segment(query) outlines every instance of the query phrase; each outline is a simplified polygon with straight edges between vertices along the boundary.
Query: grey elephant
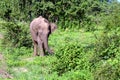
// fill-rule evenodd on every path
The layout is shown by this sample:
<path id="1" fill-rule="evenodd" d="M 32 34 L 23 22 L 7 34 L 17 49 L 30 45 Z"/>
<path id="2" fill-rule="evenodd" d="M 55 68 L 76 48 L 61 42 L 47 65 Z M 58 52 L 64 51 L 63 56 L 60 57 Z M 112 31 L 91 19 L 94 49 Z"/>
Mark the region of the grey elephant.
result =
<path id="1" fill-rule="evenodd" d="M 56 29 L 57 29 L 57 25 L 54 23 L 49 22 L 49 21 L 41 16 L 39 16 L 39 17 L 34 19 L 30 24 L 30 30 L 32 38 L 32 39 L 34 46 L 34 56 L 35 56 L 39 55 L 38 50 L 39 48 L 40 52 L 40 56 L 44 56 L 45 55 L 45 51 L 49 51 L 47 52 L 51 54 L 53 53 L 52 49 L 51 51 L 48 45 L 48 38 L 51 33 Z"/>

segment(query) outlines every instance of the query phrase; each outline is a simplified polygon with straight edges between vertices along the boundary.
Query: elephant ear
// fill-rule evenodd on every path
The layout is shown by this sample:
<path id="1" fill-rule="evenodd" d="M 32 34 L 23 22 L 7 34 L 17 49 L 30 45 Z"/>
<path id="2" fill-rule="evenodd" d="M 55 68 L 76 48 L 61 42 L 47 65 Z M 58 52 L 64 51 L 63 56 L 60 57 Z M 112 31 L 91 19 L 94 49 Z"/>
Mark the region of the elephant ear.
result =
<path id="1" fill-rule="evenodd" d="M 54 23 L 50 23 L 50 25 L 51 33 L 55 31 L 57 29 L 57 25 Z"/>

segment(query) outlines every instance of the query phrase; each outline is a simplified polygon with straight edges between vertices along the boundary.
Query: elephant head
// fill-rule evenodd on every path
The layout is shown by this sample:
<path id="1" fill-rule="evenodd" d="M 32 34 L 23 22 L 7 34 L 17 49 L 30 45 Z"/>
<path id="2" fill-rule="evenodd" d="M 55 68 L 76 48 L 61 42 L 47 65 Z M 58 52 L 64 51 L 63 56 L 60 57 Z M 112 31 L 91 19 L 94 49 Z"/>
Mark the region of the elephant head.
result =
<path id="1" fill-rule="evenodd" d="M 51 32 L 55 32 L 53 31 L 57 29 L 57 25 L 54 23 L 50 23 L 50 28 Z"/>
<path id="2" fill-rule="evenodd" d="M 37 47 L 40 51 L 40 55 L 43 56 L 44 56 L 46 50 L 47 51 L 50 53 L 54 53 L 49 49 L 48 42 L 48 38 L 51 33 L 56 29 L 57 29 L 57 25 L 54 23 L 49 22 L 49 21 L 41 16 L 39 17 L 34 19 L 30 24 L 30 30 L 32 37 L 32 38 L 34 45 L 34 55 L 38 55 Z"/>

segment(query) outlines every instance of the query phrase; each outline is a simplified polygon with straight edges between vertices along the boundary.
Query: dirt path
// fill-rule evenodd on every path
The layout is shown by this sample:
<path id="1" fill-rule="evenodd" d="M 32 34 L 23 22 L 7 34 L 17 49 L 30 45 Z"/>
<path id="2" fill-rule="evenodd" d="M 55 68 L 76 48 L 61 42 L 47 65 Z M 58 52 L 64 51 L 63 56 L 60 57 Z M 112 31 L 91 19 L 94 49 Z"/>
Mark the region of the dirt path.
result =
<path id="1" fill-rule="evenodd" d="M 2 54 L 0 52 L 0 78 L 8 78 L 12 79 L 13 78 L 6 70 L 7 66 L 6 65 L 5 60 Z"/>
<path id="2" fill-rule="evenodd" d="M 3 37 L 3 36 L 0 32 L 0 39 L 4 38 Z"/>
<path id="3" fill-rule="evenodd" d="M 2 54 L 0 52 L 0 78 L 4 78 L 2 79 L 7 78 L 13 79 L 11 78 L 13 78 L 6 70 L 7 68 L 7 64 L 6 66 L 5 60 Z M 0 39 L 3 39 L 3 36 L 0 32 Z"/>

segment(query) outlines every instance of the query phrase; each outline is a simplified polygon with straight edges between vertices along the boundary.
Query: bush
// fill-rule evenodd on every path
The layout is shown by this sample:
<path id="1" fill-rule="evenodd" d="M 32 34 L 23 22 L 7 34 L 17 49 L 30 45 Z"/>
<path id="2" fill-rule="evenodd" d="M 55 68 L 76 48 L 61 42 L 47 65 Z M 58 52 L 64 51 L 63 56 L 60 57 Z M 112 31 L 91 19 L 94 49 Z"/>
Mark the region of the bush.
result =
<path id="1" fill-rule="evenodd" d="M 60 80 L 93 80 L 93 77 L 91 72 L 87 70 L 77 70 L 75 71 L 70 71 L 62 75 L 59 79 Z"/>
<path id="2" fill-rule="evenodd" d="M 120 70 L 120 64 L 111 65 L 107 63 L 106 64 L 99 67 L 95 70 L 94 75 L 94 79 L 97 80 L 119 80 L 120 78 L 120 72 L 119 74 Z"/>
<path id="3" fill-rule="evenodd" d="M 84 48 L 79 44 L 76 42 L 73 43 L 68 43 L 63 46 L 59 48 L 55 55 L 57 57 L 57 61 L 55 62 L 53 66 L 55 68 L 53 70 L 58 72 L 59 75 L 61 75 L 66 72 L 73 70 L 78 70 L 87 69 L 85 70 L 89 69 L 89 63 L 87 59 L 90 59 L 86 57 L 86 52 Z"/>
<path id="4" fill-rule="evenodd" d="M 120 65 L 119 60 L 120 62 L 120 56 L 119 58 L 120 54 L 119 55 L 120 51 L 120 35 L 117 33 L 103 33 L 100 38 L 99 38 L 95 44 L 95 51 L 91 61 L 91 69 L 93 72 L 95 80 L 118 80 L 120 79 L 119 74 L 120 76 L 119 70 L 120 72 Z"/>
<path id="5" fill-rule="evenodd" d="M 5 22 L 1 23 L 2 25 L 2 30 L 4 30 L 4 34 L 3 45 L 7 45 L 15 47 L 20 47 L 24 46 L 27 47 L 31 47 L 32 41 L 30 38 L 30 33 L 29 28 L 27 24 L 23 22 Z"/>
<path id="6" fill-rule="evenodd" d="M 25 47 L 15 48 L 7 48 L 9 47 L 5 48 L 6 49 L 2 52 L 5 54 L 7 64 L 9 67 L 22 66 L 26 65 L 27 62 L 28 64 L 28 62 L 24 60 L 25 61 L 21 61 L 22 59 L 22 58 L 31 56 L 32 50 L 33 49 L 29 49 Z"/>
<path id="7" fill-rule="evenodd" d="M 97 57 L 97 59 L 104 60 L 106 60 L 112 58 L 116 58 L 116 57 L 120 50 L 119 51 L 120 44 L 119 46 L 120 42 L 120 35 L 115 33 L 111 34 L 105 33 L 103 33 L 101 37 L 100 36 L 100 40 L 99 38 L 98 40 L 95 44 L 95 57 Z"/>
<path id="8" fill-rule="evenodd" d="M 103 22 L 105 26 L 105 30 L 108 31 L 113 31 L 113 30 L 117 32 L 120 31 L 120 15 L 119 17 L 120 13 L 120 7 L 117 6 L 120 6 L 120 4 L 116 2 L 117 3 L 112 3 L 110 7 L 109 5 L 110 9 L 109 8 L 104 16 L 103 21 Z"/>

